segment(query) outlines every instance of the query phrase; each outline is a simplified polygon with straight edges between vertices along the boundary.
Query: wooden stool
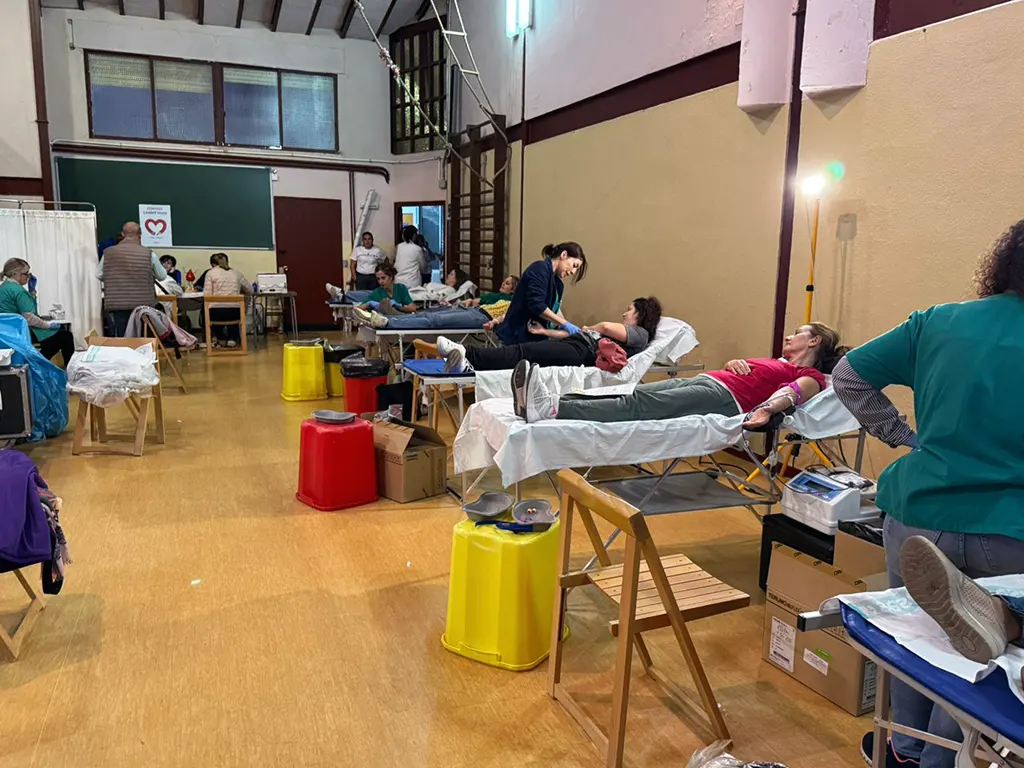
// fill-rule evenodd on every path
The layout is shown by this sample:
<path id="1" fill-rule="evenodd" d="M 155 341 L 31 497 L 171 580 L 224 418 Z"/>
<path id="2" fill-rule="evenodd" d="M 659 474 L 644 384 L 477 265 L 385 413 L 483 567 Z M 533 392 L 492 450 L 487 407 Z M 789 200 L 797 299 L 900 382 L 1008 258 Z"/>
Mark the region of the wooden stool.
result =
<path id="1" fill-rule="evenodd" d="M 188 394 L 188 390 L 182 374 L 180 370 L 175 362 L 174 357 L 170 352 L 163 344 L 156 329 L 148 315 L 143 315 L 142 319 L 143 329 L 143 337 L 156 340 L 157 355 L 158 363 L 162 377 L 163 371 L 162 365 L 166 362 L 170 367 L 179 382 L 179 388 L 184 394 Z"/>
<path id="2" fill-rule="evenodd" d="M 31 600 L 13 634 L 8 634 L 4 628 L 0 625 L 0 642 L 4 647 L 11 661 L 17 660 L 23 643 L 33 626 L 39 614 L 46 606 L 42 595 L 26 578 L 20 569 L 14 569 L 14 574 Z"/>
<path id="3" fill-rule="evenodd" d="M 158 444 L 165 444 L 165 429 L 161 386 L 158 382 L 148 395 L 130 395 L 125 404 L 136 422 L 136 430 L 132 436 L 111 435 L 107 431 L 106 418 L 106 407 L 91 405 L 80 397 L 71 455 L 95 453 L 142 456 L 148 422 L 148 417 L 151 400 L 154 406 L 156 422 L 156 439 Z M 85 341 L 90 345 L 137 349 L 148 344 L 153 346 L 155 355 L 160 343 L 151 339 L 125 338 L 113 338 L 90 336 Z M 105 445 L 110 439 L 125 439 L 133 441 L 132 449 Z M 86 423 L 90 429 L 90 444 L 85 444 L 85 433 Z"/>
<path id="4" fill-rule="evenodd" d="M 222 296 L 204 295 L 204 310 L 206 354 L 210 356 L 221 355 L 247 355 L 247 341 L 246 298 L 243 294 Z M 215 349 L 213 345 L 212 326 L 238 326 L 240 330 L 240 339 L 239 346 L 235 348 L 225 348 Z M 238 307 L 240 319 L 228 321 L 211 321 L 210 316 L 211 304 L 217 305 L 214 309 Z"/>

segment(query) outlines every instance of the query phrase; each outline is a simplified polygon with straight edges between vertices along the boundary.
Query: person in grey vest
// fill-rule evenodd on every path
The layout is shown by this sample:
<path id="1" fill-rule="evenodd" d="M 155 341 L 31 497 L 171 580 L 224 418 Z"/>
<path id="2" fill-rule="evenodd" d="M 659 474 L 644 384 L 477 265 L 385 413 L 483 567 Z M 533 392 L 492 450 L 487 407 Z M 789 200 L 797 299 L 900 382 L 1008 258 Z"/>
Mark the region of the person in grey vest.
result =
<path id="1" fill-rule="evenodd" d="M 103 258 L 97 268 L 97 276 L 103 283 L 103 300 L 104 312 L 110 320 L 114 337 L 123 337 L 131 313 L 138 306 L 157 307 L 154 282 L 166 279 L 168 275 L 155 253 L 141 244 L 141 232 L 138 222 L 126 222 L 122 229 L 122 238 L 120 242 L 103 250 Z"/>

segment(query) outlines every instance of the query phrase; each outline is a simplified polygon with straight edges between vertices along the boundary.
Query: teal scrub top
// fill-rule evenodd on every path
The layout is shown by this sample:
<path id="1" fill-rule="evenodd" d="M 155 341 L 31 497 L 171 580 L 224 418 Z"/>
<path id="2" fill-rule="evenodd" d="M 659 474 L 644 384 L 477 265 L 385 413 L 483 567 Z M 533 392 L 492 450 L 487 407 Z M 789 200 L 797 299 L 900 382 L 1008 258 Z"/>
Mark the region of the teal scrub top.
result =
<path id="1" fill-rule="evenodd" d="M 1024 420 L 1020 415 L 1019 401 L 1024 389 L 1024 298 L 1010 293 L 968 302 L 940 305 L 912 314 L 905 323 L 847 354 L 848 362 L 861 377 L 878 389 L 895 384 L 912 388 L 920 448 L 894 461 L 879 477 L 877 505 L 905 525 L 934 530 L 973 534 L 1003 535 L 1024 540 Z"/>
<path id="2" fill-rule="evenodd" d="M 8 279 L 0 283 L 0 313 L 20 314 L 30 313 L 38 315 L 38 309 L 37 300 L 16 281 Z M 43 340 L 53 335 L 56 331 L 42 328 L 30 328 L 32 332 L 38 340 Z"/>
<path id="3" fill-rule="evenodd" d="M 367 301 L 380 301 L 384 299 L 388 299 L 403 306 L 407 306 L 414 303 L 412 298 L 406 286 L 400 283 L 393 283 L 393 295 L 388 295 L 382 286 L 377 288 L 368 297 Z"/>

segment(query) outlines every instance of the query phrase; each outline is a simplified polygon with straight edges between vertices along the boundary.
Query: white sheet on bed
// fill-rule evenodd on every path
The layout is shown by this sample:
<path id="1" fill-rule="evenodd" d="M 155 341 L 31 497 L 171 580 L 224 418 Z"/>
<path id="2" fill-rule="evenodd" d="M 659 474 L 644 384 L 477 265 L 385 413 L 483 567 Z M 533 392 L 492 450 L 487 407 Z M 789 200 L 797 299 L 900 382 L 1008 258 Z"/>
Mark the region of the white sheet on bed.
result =
<path id="1" fill-rule="evenodd" d="M 606 423 L 565 420 L 553 420 L 528 424 L 513 414 L 511 397 L 476 402 L 468 411 L 454 442 L 455 473 L 498 466 L 505 487 L 546 471 L 574 467 L 627 465 L 683 457 L 697 457 L 721 450 L 737 443 L 741 435 L 742 416 L 688 416 L 670 420 Z M 811 400 L 785 421 L 787 427 L 809 439 L 823 439 L 859 429 L 858 423 L 829 388 Z"/>
<path id="2" fill-rule="evenodd" d="M 422 286 L 409 289 L 410 296 L 416 302 L 431 301 L 439 301 L 443 300 L 452 301 L 465 297 L 476 292 L 477 286 L 467 279 L 458 289 L 454 289 L 443 283 L 429 283 Z"/>
<path id="3" fill-rule="evenodd" d="M 676 318 L 664 317 L 659 323 L 654 342 L 641 352 L 629 359 L 626 366 L 618 373 L 614 374 L 594 367 L 570 366 L 558 366 L 539 368 L 539 374 L 550 391 L 565 393 L 639 382 L 655 362 L 675 363 L 699 345 L 695 332 L 691 326 Z M 510 396 L 511 370 L 495 371 L 477 371 L 475 378 L 476 401 L 480 402 L 493 398 L 505 398 Z"/>

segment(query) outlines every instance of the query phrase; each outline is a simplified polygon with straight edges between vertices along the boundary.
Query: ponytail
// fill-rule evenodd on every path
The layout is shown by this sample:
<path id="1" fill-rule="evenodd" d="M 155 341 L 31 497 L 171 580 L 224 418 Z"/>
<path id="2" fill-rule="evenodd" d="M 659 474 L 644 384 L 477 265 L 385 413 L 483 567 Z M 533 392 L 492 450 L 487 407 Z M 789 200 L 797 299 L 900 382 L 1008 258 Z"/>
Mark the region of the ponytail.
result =
<path id="1" fill-rule="evenodd" d="M 564 252 L 571 258 L 577 259 L 581 262 L 579 267 L 573 278 L 573 285 L 583 280 L 585 276 L 587 268 L 587 261 L 585 253 L 580 245 L 573 241 L 567 241 L 556 245 L 554 244 L 548 244 L 543 247 L 542 252 L 543 256 L 549 260 L 555 260 Z"/>
<path id="2" fill-rule="evenodd" d="M 659 300 L 653 296 L 644 298 L 642 297 L 634 299 L 632 303 L 637 315 L 637 326 L 642 328 L 647 331 L 649 338 L 649 343 L 653 342 L 655 338 L 656 332 L 662 316 L 662 307 Z"/>

